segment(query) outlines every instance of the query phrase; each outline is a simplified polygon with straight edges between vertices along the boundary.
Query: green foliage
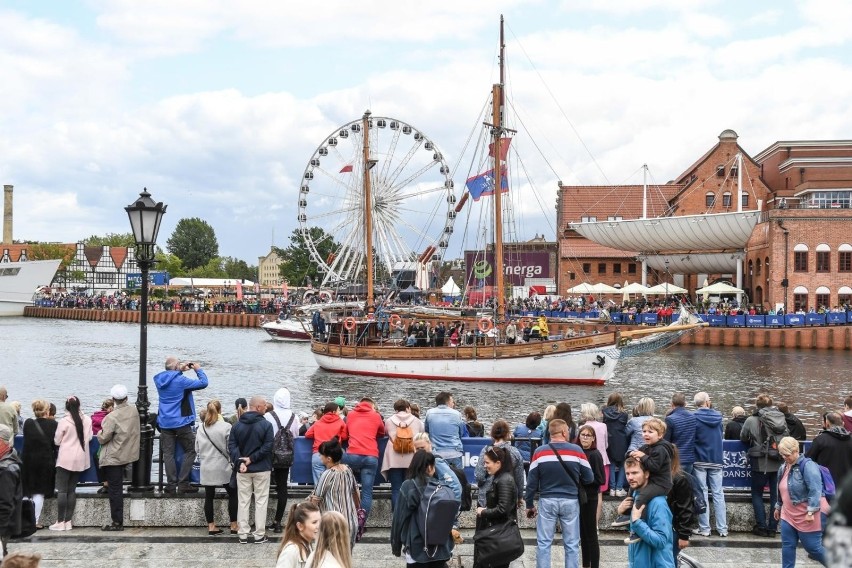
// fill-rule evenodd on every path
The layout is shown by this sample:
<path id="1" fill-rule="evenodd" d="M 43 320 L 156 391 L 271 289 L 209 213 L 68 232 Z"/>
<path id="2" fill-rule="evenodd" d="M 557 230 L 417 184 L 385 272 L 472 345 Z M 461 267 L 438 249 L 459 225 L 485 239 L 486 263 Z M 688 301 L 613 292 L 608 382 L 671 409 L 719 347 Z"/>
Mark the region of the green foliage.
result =
<path id="1" fill-rule="evenodd" d="M 169 276 L 173 278 L 183 276 L 187 273 L 183 266 L 181 259 L 177 255 L 165 253 L 161 250 L 158 250 L 155 256 L 156 261 L 155 268 L 158 271 L 168 272 Z"/>
<path id="2" fill-rule="evenodd" d="M 300 230 L 296 228 L 290 236 L 290 245 L 286 248 L 273 247 L 273 249 L 283 261 L 281 267 L 281 278 L 294 286 L 304 286 L 309 280 L 314 284 L 319 284 L 323 278 L 316 264 L 311 257 L 307 246 Z M 318 243 L 317 248 L 324 259 L 330 258 L 341 246 L 333 240 L 332 236 L 319 227 L 310 227 L 309 232 L 314 243 Z"/>
<path id="3" fill-rule="evenodd" d="M 57 243 L 32 243 L 27 245 L 27 255 L 30 260 L 39 260 L 62 259 L 59 270 L 64 271 L 69 267 L 74 257 L 76 251 L 75 247 Z"/>
<path id="4" fill-rule="evenodd" d="M 185 276 L 199 278 L 226 278 L 222 260 L 220 257 L 216 256 L 208 261 L 205 265 L 188 270 Z"/>
<path id="5" fill-rule="evenodd" d="M 240 279 L 246 279 L 252 281 L 257 280 L 257 266 L 249 266 L 246 261 L 230 257 L 224 257 L 222 260 L 223 269 L 227 278 Z"/>
<path id="6" fill-rule="evenodd" d="M 133 235 L 130 231 L 126 233 L 108 233 L 103 236 L 93 235 L 82 241 L 86 246 L 105 246 L 128 247 L 135 247 L 136 243 Z"/>
<path id="7" fill-rule="evenodd" d="M 213 228 L 205 221 L 199 218 L 183 218 L 178 223 L 174 231 L 167 241 L 167 250 L 181 259 L 184 267 L 191 271 L 198 268 L 206 268 L 209 263 L 218 256 L 218 243 Z"/>

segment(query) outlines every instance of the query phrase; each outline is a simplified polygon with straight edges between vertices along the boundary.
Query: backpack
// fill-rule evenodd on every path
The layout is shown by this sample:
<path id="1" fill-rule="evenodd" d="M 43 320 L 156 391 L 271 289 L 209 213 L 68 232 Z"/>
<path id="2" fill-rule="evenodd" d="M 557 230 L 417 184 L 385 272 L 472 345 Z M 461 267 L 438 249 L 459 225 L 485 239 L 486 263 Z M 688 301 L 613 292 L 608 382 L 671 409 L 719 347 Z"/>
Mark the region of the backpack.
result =
<path id="1" fill-rule="evenodd" d="M 703 490 L 698 480 L 694 475 L 682 470 L 683 475 L 689 480 L 693 496 L 693 510 L 696 515 L 704 514 L 707 510 L 707 503 L 704 497 Z"/>
<path id="2" fill-rule="evenodd" d="M 294 439 L 290 428 L 294 420 L 295 414 L 291 412 L 291 416 L 285 427 L 282 426 L 276 412 L 271 412 L 272 415 L 278 427 L 278 429 L 273 439 L 272 454 L 272 464 L 273 468 L 288 468 L 293 465 L 294 457 Z"/>
<path id="3" fill-rule="evenodd" d="M 416 515 L 416 521 L 418 529 L 424 540 L 424 552 L 431 558 L 436 555 L 439 547 L 445 545 L 450 538 L 452 528 L 459 509 L 459 503 L 451 489 L 434 478 L 430 478 L 427 485 L 423 488 L 418 509 Z"/>
<path id="4" fill-rule="evenodd" d="M 778 450 L 778 445 L 782 438 L 788 435 L 788 431 L 786 419 L 783 413 L 775 408 L 764 408 L 757 412 L 759 423 L 764 435 L 764 439 L 760 449 L 760 455 L 770 459 L 778 460 L 782 459 Z"/>
<path id="5" fill-rule="evenodd" d="M 463 469 L 457 467 L 451 463 L 447 462 L 448 465 L 458 479 L 462 489 L 461 494 L 460 511 L 469 511 L 472 507 L 472 495 L 471 486 Z"/>
<path id="6" fill-rule="evenodd" d="M 397 426 L 396 434 L 392 440 L 392 446 L 394 451 L 401 454 L 407 454 L 414 453 L 413 434 L 410 421 L 408 424 L 403 423 L 397 424 L 395 422 L 391 422 Z"/>
<path id="7" fill-rule="evenodd" d="M 801 464 L 803 465 L 807 462 L 813 462 L 819 468 L 822 481 L 822 494 L 826 497 L 831 498 L 835 496 L 836 492 L 836 487 L 830 470 L 825 466 L 821 465 L 806 457 Z"/>

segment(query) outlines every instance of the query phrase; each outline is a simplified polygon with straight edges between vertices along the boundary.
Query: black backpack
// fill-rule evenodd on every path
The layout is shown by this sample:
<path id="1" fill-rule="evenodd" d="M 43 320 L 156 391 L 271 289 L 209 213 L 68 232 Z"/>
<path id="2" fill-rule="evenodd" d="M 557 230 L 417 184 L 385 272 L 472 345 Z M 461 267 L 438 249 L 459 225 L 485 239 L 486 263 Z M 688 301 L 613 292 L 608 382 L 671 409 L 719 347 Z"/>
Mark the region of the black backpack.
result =
<path id="1" fill-rule="evenodd" d="M 454 522 L 459 509 L 459 503 L 450 487 L 431 477 L 423 489 L 416 517 L 417 526 L 424 540 L 424 552 L 431 558 L 436 555 L 439 547 L 446 544 L 450 538 Z"/>
<path id="2" fill-rule="evenodd" d="M 775 460 L 782 460 L 781 456 L 778 450 L 778 445 L 783 437 L 787 436 L 789 432 L 784 414 L 780 410 L 770 407 L 760 409 L 757 413 L 763 439 L 760 449 L 760 455 Z"/>
<path id="3" fill-rule="evenodd" d="M 463 469 L 457 467 L 451 463 L 447 462 L 452 471 L 458 479 L 461 486 L 461 494 L 460 511 L 469 511 L 472 507 L 472 493 L 471 486 Z"/>
<path id="4" fill-rule="evenodd" d="M 271 412 L 272 415 L 278 427 L 278 429 L 274 437 L 272 449 L 272 464 L 273 468 L 288 468 L 293 465 L 294 457 L 294 438 L 290 428 L 296 415 L 291 412 L 291 416 L 285 427 L 282 426 L 276 412 Z"/>
<path id="5" fill-rule="evenodd" d="M 707 511 L 707 505 L 702 488 L 697 478 L 688 472 L 682 470 L 683 475 L 689 480 L 693 495 L 693 511 L 696 516 L 703 514 Z"/>

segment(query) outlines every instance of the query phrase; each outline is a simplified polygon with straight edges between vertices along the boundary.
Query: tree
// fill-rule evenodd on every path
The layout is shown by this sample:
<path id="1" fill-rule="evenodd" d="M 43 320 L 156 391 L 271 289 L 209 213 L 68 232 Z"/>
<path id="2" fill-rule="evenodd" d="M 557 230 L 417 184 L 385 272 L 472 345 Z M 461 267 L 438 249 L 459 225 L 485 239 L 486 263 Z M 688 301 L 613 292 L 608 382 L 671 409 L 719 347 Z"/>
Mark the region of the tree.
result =
<path id="1" fill-rule="evenodd" d="M 295 286 L 305 285 L 309 278 L 312 283 L 318 284 L 322 280 L 322 275 L 316 263 L 311 257 L 303 236 L 299 229 L 295 229 L 290 237 L 290 245 L 286 248 L 272 247 L 277 255 L 282 259 L 281 274 L 282 279 Z M 331 258 L 341 246 L 333 240 L 332 236 L 319 227 L 310 227 L 309 232 L 314 243 L 318 243 L 317 247 L 320 254 L 325 259 Z"/>
<path id="2" fill-rule="evenodd" d="M 155 257 L 156 261 L 155 268 L 157 271 L 166 272 L 173 278 L 183 276 L 186 272 L 183 267 L 181 259 L 177 255 L 164 253 L 162 250 L 157 250 Z"/>
<path id="3" fill-rule="evenodd" d="M 76 246 L 54 243 L 27 243 L 27 255 L 29 260 L 39 260 L 62 259 L 59 270 L 64 271 L 69 267 L 73 260 L 76 250 Z"/>
<path id="4" fill-rule="evenodd" d="M 136 244 L 134 236 L 130 231 L 126 233 L 107 233 L 106 235 L 102 236 L 93 235 L 81 241 L 87 246 L 135 247 Z"/>
<path id="5" fill-rule="evenodd" d="M 204 266 L 200 266 L 192 269 L 187 272 L 186 276 L 197 278 L 225 278 L 226 276 L 223 266 L 223 260 L 217 256 L 208 261 Z"/>
<path id="6" fill-rule="evenodd" d="M 183 262 L 184 267 L 189 270 L 206 266 L 210 261 L 218 256 L 218 243 L 213 228 L 205 221 L 199 218 L 183 218 L 178 222 L 174 231 L 167 241 L 167 248 L 169 252 L 178 256 Z"/>
<path id="7" fill-rule="evenodd" d="M 246 261 L 230 257 L 224 257 L 222 265 L 227 278 L 238 279 L 246 279 L 252 281 L 257 279 L 257 266 L 249 266 Z"/>

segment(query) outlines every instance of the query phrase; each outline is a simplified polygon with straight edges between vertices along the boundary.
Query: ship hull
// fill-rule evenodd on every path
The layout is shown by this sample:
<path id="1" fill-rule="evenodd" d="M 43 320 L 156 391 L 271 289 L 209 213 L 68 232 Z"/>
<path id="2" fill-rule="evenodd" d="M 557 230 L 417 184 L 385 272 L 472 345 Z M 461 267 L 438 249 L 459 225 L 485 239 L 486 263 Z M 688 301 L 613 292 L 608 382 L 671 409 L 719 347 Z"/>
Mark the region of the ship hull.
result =
<path id="1" fill-rule="evenodd" d="M 52 260 L 0 263 L 0 316 L 22 316 L 25 307 L 33 304 L 34 295 L 40 286 L 50 285 L 62 260 Z"/>

